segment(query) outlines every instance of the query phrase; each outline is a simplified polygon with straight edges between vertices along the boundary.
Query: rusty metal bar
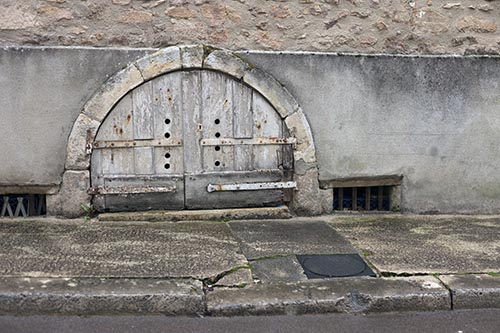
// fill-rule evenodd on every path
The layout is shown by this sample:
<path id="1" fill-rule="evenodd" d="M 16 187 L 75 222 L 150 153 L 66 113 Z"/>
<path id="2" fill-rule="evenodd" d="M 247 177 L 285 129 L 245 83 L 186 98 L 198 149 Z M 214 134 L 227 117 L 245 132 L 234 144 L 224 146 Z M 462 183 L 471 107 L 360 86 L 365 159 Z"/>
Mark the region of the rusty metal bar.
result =
<path id="1" fill-rule="evenodd" d="M 370 201 L 371 191 L 370 187 L 366 187 L 365 190 L 365 210 L 370 210 Z"/>
<path id="2" fill-rule="evenodd" d="M 357 210 L 357 188 L 352 188 L 352 196 L 351 194 L 352 202 L 352 210 Z"/>
<path id="3" fill-rule="evenodd" d="M 103 141 L 95 141 L 93 144 L 93 149 L 116 148 L 144 147 L 159 147 L 182 146 L 182 140 L 178 139 L 155 139 L 153 140 L 137 140 Z"/>
<path id="4" fill-rule="evenodd" d="M 378 201 L 378 205 L 377 209 L 380 211 L 382 210 L 383 202 L 383 188 L 382 186 L 378 186 L 378 191 L 377 195 Z"/>
<path id="5" fill-rule="evenodd" d="M 296 188 L 297 185 L 295 181 L 289 181 L 287 182 L 273 182 L 251 183 L 225 184 L 210 184 L 206 187 L 208 192 L 224 191 L 234 191 L 257 190 L 272 190 L 277 189 Z"/>
<path id="6" fill-rule="evenodd" d="M 99 194 L 103 195 L 108 194 L 123 194 L 121 195 L 130 194 L 134 194 L 157 193 L 169 193 L 176 192 L 176 186 L 127 186 L 113 187 L 99 186 L 97 187 L 93 187 L 88 190 L 88 193 L 94 195 Z"/>
<path id="7" fill-rule="evenodd" d="M 338 194 L 339 210 L 343 210 L 344 206 L 343 207 L 344 194 L 344 190 L 343 188 L 339 188 L 338 190 Z"/>
<path id="8" fill-rule="evenodd" d="M 296 143 L 296 139 L 292 137 L 287 138 L 269 137 L 259 137 L 255 138 L 237 139 L 233 138 L 201 139 L 201 146 L 219 146 L 230 145 L 228 146 L 235 145 L 277 145 L 294 144 Z"/>

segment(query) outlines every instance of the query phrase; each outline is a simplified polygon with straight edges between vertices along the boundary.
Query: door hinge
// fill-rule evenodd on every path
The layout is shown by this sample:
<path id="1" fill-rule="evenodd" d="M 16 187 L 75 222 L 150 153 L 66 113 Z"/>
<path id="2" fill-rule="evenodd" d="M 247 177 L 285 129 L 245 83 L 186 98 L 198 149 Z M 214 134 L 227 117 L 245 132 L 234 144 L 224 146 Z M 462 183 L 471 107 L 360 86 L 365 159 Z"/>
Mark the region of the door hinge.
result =
<path id="1" fill-rule="evenodd" d="M 258 190 L 268 190 L 281 189 L 296 188 L 297 185 L 295 181 L 289 181 L 285 182 L 273 182 L 251 183 L 247 183 L 225 184 L 210 184 L 206 187 L 208 192 L 224 191 L 235 191 Z"/>

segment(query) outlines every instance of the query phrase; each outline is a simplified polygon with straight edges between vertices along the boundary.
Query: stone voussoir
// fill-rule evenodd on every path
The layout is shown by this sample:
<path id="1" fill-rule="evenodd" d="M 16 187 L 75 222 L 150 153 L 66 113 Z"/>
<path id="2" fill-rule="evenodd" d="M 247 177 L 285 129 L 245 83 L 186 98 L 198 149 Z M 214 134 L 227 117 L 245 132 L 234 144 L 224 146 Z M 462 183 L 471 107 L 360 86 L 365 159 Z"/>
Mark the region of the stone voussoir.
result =
<path id="1" fill-rule="evenodd" d="M 204 298 L 201 282 L 196 280 L 180 279 L 159 280 L 155 279 L 115 279 L 81 278 L 76 279 L 62 278 L 55 279 L 47 278 L 0 278 L 0 313 L 22 315 L 45 314 L 98 315 L 109 314 L 137 314 L 194 315 L 204 314 Z"/>
<path id="2" fill-rule="evenodd" d="M 251 68 L 248 63 L 232 53 L 226 50 L 217 50 L 210 53 L 205 59 L 203 65 L 204 68 L 221 71 L 233 76 L 238 79 L 242 79 L 246 70 L 247 72 Z"/>
<path id="3" fill-rule="evenodd" d="M 148 80 L 165 73 L 181 69 L 182 67 L 181 55 L 181 51 L 179 47 L 169 47 L 160 50 L 136 61 L 135 64 L 136 68 L 140 71 L 144 80 Z"/>
<path id="4" fill-rule="evenodd" d="M 465 275 L 443 275 L 438 277 L 448 288 L 452 295 L 453 309 L 469 309 L 492 308 L 500 308 L 500 276 L 493 276 L 485 274 L 470 274 Z"/>
<path id="5" fill-rule="evenodd" d="M 255 89 L 265 97 L 276 110 L 282 118 L 285 118 L 298 110 L 299 106 L 297 102 L 284 86 L 283 86 L 271 76 L 258 68 L 252 68 L 244 71 L 243 81 Z"/>
<path id="6" fill-rule="evenodd" d="M 121 97 L 122 97 L 129 91 L 144 82 L 143 76 L 135 65 L 131 64 L 117 73 L 104 84 L 102 89 L 97 92 L 84 106 L 83 113 L 89 117 L 100 122 L 105 118 L 107 114 Z"/>
<path id="7" fill-rule="evenodd" d="M 285 118 L 285 123 L 292 136 L 294 136 L 297 140 L 296 146 L 295 148 L 296 152 L 294 156 L 296 160 L 303 159 L 307 163 L 316 163 L 316 155 L 313 137 L 309 124 L 302 110 L 299 107 L 298 110 Z"/>
<path id="8" fill-rule="evenodd" d="M 182 68 L 190 69 L 197 68 L 202 68 L 205 55 L 205 50 L 203 45 L 188 45 L 180 47 L 181 63 Z"/>
<path id="9" fill-rule="evenodd" d="M 210 315 L 217 316 L 268 315 L 331 313 L 361 313 L 403 311 L 423 311 L 450 310 L 450 296 L 448 290 L 432 277 L 414 277 L 410 278 L 353 278 L 322 280 L 312 280 L 294 283 L 280 283 L 256 285 L 241 289 L 218 289 L 207 293 L 207 310 Z"/>
<path id="10" fill-rule="evenodd" d="M 86 151 L 86 143 L 87 137 L 94 138 L 95 135 L 100 124 L 98 121 L 92 119 L 84 114 L 80 114 L 75 122 L 68 141 L 67 150 L 67 155 L 65 167 L 68 170 L 85 170 L 90 168 L 90 155 Z"/>

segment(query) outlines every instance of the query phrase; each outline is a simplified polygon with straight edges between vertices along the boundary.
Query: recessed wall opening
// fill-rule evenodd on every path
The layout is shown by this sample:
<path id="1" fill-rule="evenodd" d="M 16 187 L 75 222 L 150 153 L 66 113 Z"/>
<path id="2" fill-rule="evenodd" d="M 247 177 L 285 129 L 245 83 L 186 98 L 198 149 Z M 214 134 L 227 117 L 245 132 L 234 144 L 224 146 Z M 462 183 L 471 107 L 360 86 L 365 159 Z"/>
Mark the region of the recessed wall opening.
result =
<path id="1" fill-rule="evenodd" d="M 5 194 L 0 196 L 0 217 L 22 217 L 37 216 L 46 215 L 46 194 Z"/>
<path id="2" fill-rule="evenodd" d="M 333 211 L 400 211 L 402 175 L 388 175 L 386 176 L 358 177 L 321 180 L 319 185 L 323 189 L 331 189 L 333 192 Z"/>

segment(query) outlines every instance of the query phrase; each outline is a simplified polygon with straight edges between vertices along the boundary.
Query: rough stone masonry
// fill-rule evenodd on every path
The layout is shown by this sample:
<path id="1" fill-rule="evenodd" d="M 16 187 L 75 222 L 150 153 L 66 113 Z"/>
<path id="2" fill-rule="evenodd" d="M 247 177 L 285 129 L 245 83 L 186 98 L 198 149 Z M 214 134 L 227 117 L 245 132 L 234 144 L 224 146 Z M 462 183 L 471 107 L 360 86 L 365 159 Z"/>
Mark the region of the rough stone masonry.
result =
<path id="1" fill-rule="evenodd" d="M 500 0 L 350 0 L 198 0 L 43 0 L 2 0 L 0 8 L 0 44 L 32 45 L 162 47 L 179 44 L 200 43 L 211 44 L 230 49 L 328 51 L 367 53 L 429 54 L 500 54 L 500 37 L 497 30 L 500 20 Z"/>

